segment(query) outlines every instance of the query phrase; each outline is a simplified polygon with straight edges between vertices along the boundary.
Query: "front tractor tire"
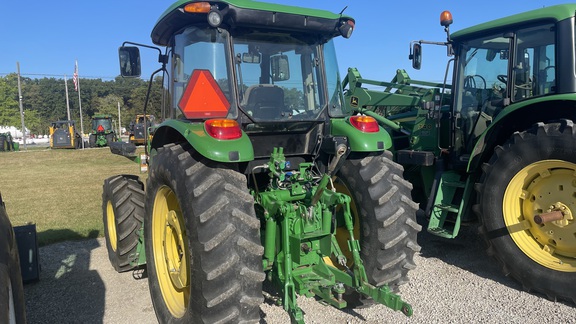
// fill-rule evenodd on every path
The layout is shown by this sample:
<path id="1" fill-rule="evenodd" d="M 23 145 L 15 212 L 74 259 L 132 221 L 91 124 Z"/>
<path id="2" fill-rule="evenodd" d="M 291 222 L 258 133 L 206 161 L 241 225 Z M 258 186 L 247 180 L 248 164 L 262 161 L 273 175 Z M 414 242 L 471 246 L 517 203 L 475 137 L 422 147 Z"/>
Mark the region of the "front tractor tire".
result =
<path id="1" fill-rule="evenodd" d="M 262 267 L 263 248 L 260 242 L 260 223 L 254 212 L 254 200 L 248 190 L 246 177 L 234 169 L 235 165 L 210 161 L 193 151 L 189 144 L 169 144 L 159 149 L 151 162 L 146 194 L 145 242 L 150 291 L 157 318 L 160 323 L 226 323 L 259 322 L 259 305 L 263 302 L 262 283 L 265 277 Z"/>
<path id="2" fill-rule="evenodd" d="M 415 253 L 421 250 L 417 242 L 417 234 L 422 228 L 416 221 L 416 212 L 419 205 L 411 200 L 412 185 L 402 177 L 403 170 L 402 166 L 392 161 L 392 154 L 388 151 L 366 155 L 351 155 L 345 162 L 337 174 L 334 183 L 337 191 L 348 195 L 352 198 L 351 211 L 354 222 L 354 235 L 360 242 L 360 255 L 365 267 L 367 277 L 370 283 L 378 287 L 385 285 L 389 286 L 392 291 L 397 292 L 399 286 L 408 281 L 407 273 L 416 267 L 414 260 Z M 336 236 L 342 251 L 348 251 L 347 242 L 349 235 L 344 226 L 336 228 Z M 355 292 L 348 296 L 347 300 L 352 307 L 359 307 L 371 304 L 371 300 L 367 300 Z M 345 255 L 350 263 L 351 255 Z"/>
<path id="3" fill-rule="evenodd" d="M 474 206 L 482 222 L 480 230 L 488 245 L 488 253 L 496 258 L 502 265 L 505 273 L 518 280 L 527 291 L 533 290 L 544 294 L 552 300 L 561 299 L 576 301 L 576 128 L 571 120 L 560 120 L 559 122 L 539 123 L 527 131 L 517 132 L 503 145 L 495 147 L 495 153 L 488 163 L 483 164 L 483 174 L 477 187 L 478 193 L 478 205 Z M 561 215 L 561 219 L 546 221 L 538 225 L 536 215 Z"/>
<path id="4" fill-rule="evenodd" d="M 117 272 L 124 272 L 137 268 L 134 264 L 140 232 L 144 217 L 144 186 L 137 176 L 127 175 L 119 175 L 108 178 L 104 181 L 103 190 L 103 219 L 106 244 L 110 261 L 112 265 Z"/>

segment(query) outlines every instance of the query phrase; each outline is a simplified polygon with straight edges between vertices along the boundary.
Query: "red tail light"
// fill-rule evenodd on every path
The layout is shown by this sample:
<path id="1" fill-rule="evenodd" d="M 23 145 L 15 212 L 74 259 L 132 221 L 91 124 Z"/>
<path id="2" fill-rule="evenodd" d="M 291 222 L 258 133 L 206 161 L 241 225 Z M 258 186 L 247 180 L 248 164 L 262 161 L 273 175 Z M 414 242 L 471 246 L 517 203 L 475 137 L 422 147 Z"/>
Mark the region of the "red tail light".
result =
<path id="1" fill-rule="evenodd" d="M 239 125 L 235 120 L 225 119 L 213 119 L 205 121 L 205 128 L 207 133 L 212 137 L 216 139 L 223 140 L 231 140 L 240 138 L 242 136 L 242 132 Z"/>
<path id="2" fill-rule="evenodd" d="M 350 119 L 351 124 L 357 129 L 363 132 L 371 133 L 378 132 L 379 130 L 379 126 L 377 122 L 373 117 L 367 116 L 351 116 Z"/>

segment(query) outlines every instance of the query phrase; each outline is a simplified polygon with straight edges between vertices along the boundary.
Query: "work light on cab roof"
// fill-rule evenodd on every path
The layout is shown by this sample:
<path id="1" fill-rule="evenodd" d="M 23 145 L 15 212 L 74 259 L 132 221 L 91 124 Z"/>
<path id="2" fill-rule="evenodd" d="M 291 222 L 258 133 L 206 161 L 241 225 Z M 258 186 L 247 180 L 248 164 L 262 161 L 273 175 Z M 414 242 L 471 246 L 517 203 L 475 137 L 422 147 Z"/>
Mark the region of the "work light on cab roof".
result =
<path id="1" fill-rule="evenodd" d="M 354 21 L 350 20 L 345 20 L 347 21 L 342 21 L 340 26 L 339 29 L 339 30 L 341 34 L 344 38 L 350 38 L 352 34 L 355 25 Z"/>

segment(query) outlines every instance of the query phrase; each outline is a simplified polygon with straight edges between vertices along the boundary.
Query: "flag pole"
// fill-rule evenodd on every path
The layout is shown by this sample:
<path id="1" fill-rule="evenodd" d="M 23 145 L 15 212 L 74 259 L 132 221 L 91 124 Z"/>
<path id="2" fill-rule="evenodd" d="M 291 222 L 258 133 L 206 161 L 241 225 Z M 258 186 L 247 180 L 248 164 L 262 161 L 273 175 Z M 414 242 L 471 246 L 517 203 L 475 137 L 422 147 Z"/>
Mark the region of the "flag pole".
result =
<path id="1" fill-rule="evenodd" d="M 75 64 L 75 71 L 76 83 L 79 101 L 80 124 L 81 126 L 81 136 L 82 148 L 84 148 L 84 142 L 83 135 L 84 137 L 83 118 L 82 112 L 81 97 L 80 84 L 79 80 L 78 71 L 78 63 L 76 59 Z"/>

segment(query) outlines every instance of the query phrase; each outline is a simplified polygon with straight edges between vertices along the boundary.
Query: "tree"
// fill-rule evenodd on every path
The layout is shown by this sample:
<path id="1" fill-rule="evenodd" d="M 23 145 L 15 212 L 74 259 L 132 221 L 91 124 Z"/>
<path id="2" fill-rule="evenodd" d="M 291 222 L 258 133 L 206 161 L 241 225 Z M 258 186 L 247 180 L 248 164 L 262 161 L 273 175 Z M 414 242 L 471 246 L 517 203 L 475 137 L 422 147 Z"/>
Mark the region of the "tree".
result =
<path id="1" fill-rule="evenodd" d="M 136 114 L 142 114 L 148 86 L 148 80 L 118 77 L 114 80 L 106 81 L 99 79 L 80 79 L 83 120 L 86 124 L 95 113 L 106 113 L 118 117 L 117 106 L 119 101 L 123 110 L 122 115 L 123 126 L 126 127 Z M 47 134 L 50 123 L 55 121 L 67 119 L 66 96 L 65 84 L 63 78 L 49 78 L 33 79 L 21 76 L 23 103 L 26 127 L 34 133 L 41 134 Z M 17 74 L 13 73 L 0 78 L 0 125 L 9 125 L 19 127 L 21 125 L 18 99 Z M 157 76 L 154 80 L 148 106 L 148 114 L 160 115 L 163 86 L 161 77 Z M 68 81 L 69 93 L 70 118 L 80 124 L 78 93 L 74 91 L 73 83 Z"/>
<path id="2" fill-rule="evenodd" d="M 0 79 L 0 126 L 17 126 L 21 124 L 20 119 L 19 106 L 17 93 L 18 92 L 14 93 L 14 88 L 10 86 L 8 76 Z"/>

